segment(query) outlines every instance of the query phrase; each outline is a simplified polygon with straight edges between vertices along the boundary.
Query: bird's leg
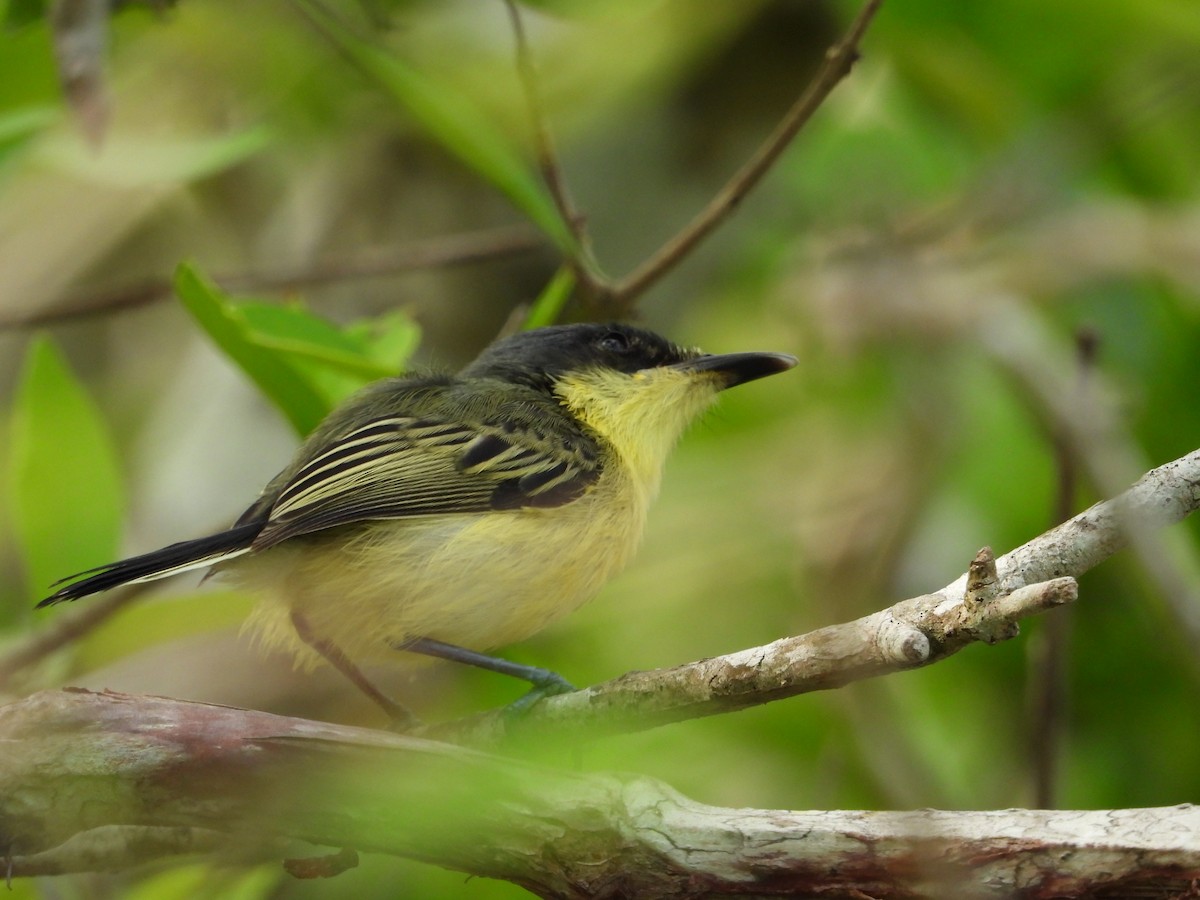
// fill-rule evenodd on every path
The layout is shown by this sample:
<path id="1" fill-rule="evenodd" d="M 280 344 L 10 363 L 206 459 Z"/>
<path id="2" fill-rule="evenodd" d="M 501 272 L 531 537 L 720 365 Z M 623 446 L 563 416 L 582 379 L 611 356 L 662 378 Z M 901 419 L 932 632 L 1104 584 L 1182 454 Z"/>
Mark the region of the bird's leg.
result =
<path id="1" fill-rule="evenodd" d="M 299 612 L 291 611 L 291 621 L 300 639 L 348 679 L 367 696 L 384 710 L 392 721 L 392 727 L 397 730 L 405 730 L 419 724 L 419 719 L 405 706 L 393 700 L 378 689 L 352 661 L 333 643 L 314 634 L 306 618 Z"/>
<path id="2" fill-rule="evenodd" d="M 517 663 L 428 638 L 413 638 L 392 644 L 396 649 L 444 659 L 521 679 L 530 683 L 532 687 L 529 692 L 507 707 L 510 712 L 522 713 L 543 697 L 572 692 L 577 689 L 559 674 L 547 669 Z"/>

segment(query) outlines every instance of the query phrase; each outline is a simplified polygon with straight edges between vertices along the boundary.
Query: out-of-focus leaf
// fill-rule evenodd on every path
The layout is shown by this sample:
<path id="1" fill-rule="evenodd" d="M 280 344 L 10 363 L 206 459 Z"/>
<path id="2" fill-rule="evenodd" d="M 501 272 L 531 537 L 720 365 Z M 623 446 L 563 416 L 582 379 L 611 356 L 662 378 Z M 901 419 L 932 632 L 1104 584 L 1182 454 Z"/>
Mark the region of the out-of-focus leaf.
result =
<path id="1" fill-rule="evenodd" d="M 28 575 L 29 595 L 34 600 L 46 595 L 46 588 L 57 579 L 113 559 L 117 553 L 124 506 L 122 479 L 111 438 L 96 406 L 72 374 L 55 345 L 46 337 L 33 341 L 22 372 L 13 414 L 12 447 L 9 470 L 12 519 Z"/>
<path id="2" fill-rule="evenodd" d="M 276 353 L 259 346 L 251 340 L 250 326 L 243 312 L 214 285 L 203 278 L 193 266 L 185 263 L 178 268 L 174 281 L 175 291 L 191 314 L 212 339 L 259 387 L 281 410 L 301 435 L 309 433 L 328 411 L 328 405 L 312 384 Z"/>
<path id="3" fill-rule="evenodd" d="M 347 327 L 346 333 L 360 340 L 371 358 L 391 376 L 403 372 L 420 343 L 421 335 L 420 327 L 402 310 L 396 310 L 376 318 L 353 323 Z"/>
<path id="4" fill-rule="evenodd" d="M 15 108 L 0 116 L 0 165 L 12 153 L 26 144 L 30 138 L 55 121 L 60 114 L 53 108 L 42 106 Z"/>
<path id="5" fill-rule="evenodd" d="M 164 642 L 202 633 L 234 627 L 244 622 L 252 607 L 254 597 L 244 593 L 205 590 L 191 595 L 175 598 L 163 602 L 131 604 L 125 607 L 87 635 L 77 644 L 73 663 L 80 671 L 91 671 Z"/>
<path id="6" fill-rule="evenodd" d="M 298 307 L 248 302 L 238 305 L 250 329 L 249 339 L 258 346 L 289 356 L 314 362 L 359 378 L 372 380 L 396 374 L 366 355 L 364 343 L 325 320 L 317 317 Z"/>
<path id="7" fill-rule="evenodd" d="M 543 290 L 532 306 L 524 322 L 524 329 L 531 329 L 551 325 L 558 321 L 559 316 L 575 285 L 575 276 L 569 267 L 563 265 Z"/>
<path id="8" fill-rule="evenodd" d="M 270 131 L 262 127 L 254 127 L 228 134 L 211 137 L 160 138 L 156 136 L 123 134 L 106 142 L 104 153 L 96 155 L 75 140 L 47 142 L 41 153 L 48 163 L 59 166 L 77 176 L 119 187 L 134 187 L 165 182 L 190 181 L 222 171 L 262 150 L 270 141 Z"/>
<path id="9" fill-rule="evenodd" d="M 219 346 L 248 373 L 258 386 L 277 404 L 301 434 L 307 434 L 334 405 L 370 381 L 399 374 L 419 341 L 419 329 L 400 311 L 375 322 L 359 323 L 344 330 L 296 305 L 284 306 L 253 302 L 234 302 L 200 276 L 193 267 L 184 265 L 176 276 L 176 289 L 191 312 Z"/>
<path id="10" fill-rule="evenodd" d="M 462 94 L 409 66 L 386 50 L 358 37 L 314 2 L 304 2 L 302 6 L 342 52 L 406 108 L 422 127 L 444 147 L 502 192 L 566 253 L 573 252 L 574 239 L 540 180 L 486 117 Z"/>
<path id="11" fill-rule="evenodd" d="M 274 893 L 284 870 L 279 866 L 261 866 L 245 871 L 233 869 L 222 869 L 203 864 L 195 864 L 175 867 L 152 875 L 122 893 L 126 900 L 190 900 L 197 897 L 221 897 L 225 900 L 263 900 Z"/>
<path id="12" fill-rule="evenodd" d="M 14 29 L 42 19 L 46 12 L 46 0 L 9 0 L 3 12 L 3 19 L 0 27 L 7 29 Z"/>
<path id="13" fill-rule="evenodd" d="M 48 106 L 18 108 L 11 110 L 0 116 L 0 146 L 25 138 L 53 122 L 57 117 L 57 112 Z"/>
<path id="14" fill-rule="evenodd" d="M 101 144 L 109 117 L 110 106 L 104 80 L 104 60 L 108 44 L 109 0 L 56 0 L 51 5 L 50 24 L 60 81 L 66 98 L 84 134 L 94 148 Z"/>

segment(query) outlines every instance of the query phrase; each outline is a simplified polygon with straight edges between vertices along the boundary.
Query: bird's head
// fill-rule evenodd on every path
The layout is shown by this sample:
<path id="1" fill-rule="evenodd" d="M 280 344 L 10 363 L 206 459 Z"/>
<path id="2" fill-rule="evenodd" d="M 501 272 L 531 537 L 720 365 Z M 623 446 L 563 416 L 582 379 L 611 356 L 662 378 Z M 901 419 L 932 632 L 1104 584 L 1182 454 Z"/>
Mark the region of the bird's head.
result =
<path id="1" fill-rule="evenodd" d="M 461 374 L 465 377 L 489 377 L 526 385 L 552 394 L 580 421 L 608 440 L 629 464 L 654 484 L 669 452 L 685 428 L 727 388 L 785 371 L 795 365 L 796 358 L 780 353 L 752 352 L 712 355 L 693 348 L 683 348 L 650 331 L 624 324 L 588 324 L 545 327 L 520 333 L 493 344 Z"/>

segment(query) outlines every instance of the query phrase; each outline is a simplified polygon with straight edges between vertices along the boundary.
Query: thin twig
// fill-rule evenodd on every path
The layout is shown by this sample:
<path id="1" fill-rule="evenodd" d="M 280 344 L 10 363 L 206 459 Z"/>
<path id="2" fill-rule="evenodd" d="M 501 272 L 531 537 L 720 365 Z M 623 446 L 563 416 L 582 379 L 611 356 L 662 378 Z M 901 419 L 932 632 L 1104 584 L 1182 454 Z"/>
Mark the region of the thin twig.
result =
<path id="1" fill-rule="evenodd" d="M 411 271 L 464 265 L 531 252 L 545 246 L 545 241 L 539 232 L 527 225 L 482 230 L 417 242 L 399 247 L 381 248 L 360 252 L 348 257 L 324 260 L 310 266 L 228 273 L 215 276 L 214 280 L 225 290 L 249 292 L 285 292 L 312 286 L 358 279 L 389 276 Z M 164 277 L 100 292 L 91 292 L 68 299 L 63 309 L 44 311 L 28 317 L 0 322 L 0 331 L 34 328 L 93 315 L 109 313 L 144 306 L 168 296 L 172 289 L 170 279 Z"/>
<path id="2" fill-rule="evenodd" d="M 570 261 L 578 283 L 592 302 L 611 295 L 612 285 L 604 276 L 594 255 L 585 217 L 579 214 L 571 197 L 539 88 L 539 80 L 521 14 L 515 0 L 504 0 L 509 16 L 516 46 L 516 68 L 523 93 L 536 149 L 539 170 L 560 215 L 577 242 L 577 256 Z"/>
<path id="3" fill-rule="evenodd" d="M 858 45 L 881 5 L 883 0 L 868 0 L 856 17 L 844 37 L 827 51 L 822 65 L 803 93 L 785 115 L 773 133 L 747 162 L 692 221 L 616 286 L 613 301 L 619 313 L 627 313 L 642 294 L 678 265 L 697 245 L 729 217 L 769 170 L 798 133 L 812 117 L 836 86 L 848 75 L 859 56 Z"/>

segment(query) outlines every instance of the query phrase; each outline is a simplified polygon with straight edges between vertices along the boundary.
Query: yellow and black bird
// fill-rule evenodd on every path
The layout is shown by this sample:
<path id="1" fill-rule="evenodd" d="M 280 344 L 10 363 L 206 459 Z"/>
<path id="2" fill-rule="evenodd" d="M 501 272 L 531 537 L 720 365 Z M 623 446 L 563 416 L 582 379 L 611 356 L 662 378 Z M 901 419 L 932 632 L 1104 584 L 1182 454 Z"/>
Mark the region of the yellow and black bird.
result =
<path id="1" fill-rule="evenodd" d="M 82 572 L 38 606 L 76 599 L 125 584 L 209 566 L 261 597 L 252 619 L 268 643 L 290 647 L 304 664 L 326 659 L 399 720 L 408 713 L 376 689 L 355 665 L 410 650 L 521 677 L 535 685 L 531 697 L 571 689 L 557 674 L 484 655 L 484 651 L 524 639 L 589 600 L 628 562 L 641 538 L 647 509 L 658 489 L 665 460 L 682 432 L 726 388 L 784 371 L 796 363 L 789 355 L 759 352 L 712 355 L 680 347 L 651 332 L 622 324 L 580 324 L 534 329 L 496 342 L 457 375 L 392 377 L 368 386 L 332 412 L 229 530 Z"/>

